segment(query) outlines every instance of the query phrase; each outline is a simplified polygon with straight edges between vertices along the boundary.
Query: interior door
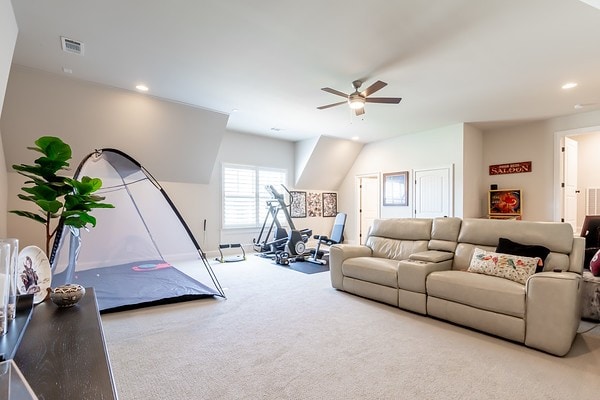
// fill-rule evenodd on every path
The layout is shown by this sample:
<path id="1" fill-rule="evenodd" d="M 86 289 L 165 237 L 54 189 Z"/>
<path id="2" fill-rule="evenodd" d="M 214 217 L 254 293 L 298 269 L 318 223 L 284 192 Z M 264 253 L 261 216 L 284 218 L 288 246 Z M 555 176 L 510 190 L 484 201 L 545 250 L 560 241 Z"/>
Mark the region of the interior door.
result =
<path id="1" fill-rule="evenodd" d="M 369 230 L 374 220 L 379 217 L 379 178 L 376 174 L 371 176 L 367 176 L 359 177 L 359 227 L 358 231 L 359 237 L 358 239 L 360 244 L 364 244 L 368 235 Z"/>
<path id="2" fill-rule="evenodd" d="M 576 233 L 579 228 L 577 224 L 577 176 L 578 172 L 577 168 L 578 158 L 578 142 L 568 137 L 564 137 L 562 145 L 562 182 L 561 186 L 562 196 L 562 211 L 561 220 L 571 224 Z"/>
<path id="3" fill-rule="evenodd" d="M 414 170 L 414 191 L 415 195 L 414 200 L 414 216 L 417 218 L 429 218 L 449 216 L 453 216 L 452 197 L 453 189 L 451 177 L 452 175 L 452 167 L 420 170 Z"/>

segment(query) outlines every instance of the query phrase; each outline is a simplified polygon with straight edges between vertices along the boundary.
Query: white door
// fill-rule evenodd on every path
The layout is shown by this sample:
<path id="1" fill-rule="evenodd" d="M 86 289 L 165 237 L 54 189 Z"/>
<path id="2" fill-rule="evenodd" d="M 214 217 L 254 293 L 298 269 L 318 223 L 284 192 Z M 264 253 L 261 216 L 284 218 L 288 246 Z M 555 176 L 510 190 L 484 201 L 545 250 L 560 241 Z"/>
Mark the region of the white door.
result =
<path id="1" fill-rule="evenodd" d="M 374 220 L 379 217 L 379 177 L 376 175 L 359 177 L 359 218 L 358 241 L 360 244 L 364 244 L 367 238 L 369 230 Z"/>
<path id="2" fill-rule="evenodd" d="M 452 196 L 453 192 L 452 178 L 452 167 L 418 170 L 414 170 L 414 216 L 417 218 L 431 218 L 438 217 L 453 216 Z"/>
<path id="3" fill-rule="evenodd" d="M 577 176 L 578 172 L 577 167 L 578 160 L 577 156 L 578 152 L 578 143 L 574 140 L 564 136 L 564 141 L 562 145 L 562 181 L 561 186 L 562 196 L 562 211 L 561 220 L 571 224 L 575 232 L 578 230 L 577 223 Z"/>

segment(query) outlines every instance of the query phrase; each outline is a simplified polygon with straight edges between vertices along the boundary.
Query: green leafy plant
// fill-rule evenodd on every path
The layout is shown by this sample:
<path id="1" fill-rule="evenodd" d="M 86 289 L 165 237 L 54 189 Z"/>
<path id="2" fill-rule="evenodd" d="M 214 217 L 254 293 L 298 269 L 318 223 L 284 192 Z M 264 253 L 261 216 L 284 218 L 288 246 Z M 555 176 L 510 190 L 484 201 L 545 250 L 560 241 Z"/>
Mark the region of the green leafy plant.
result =
<path id="1" fill-rule="evenodd" d="M 23 200 L 35 203 L 40 209 L 36 212 L 17 210 L 11 210 L 10 212 L 33 220 L 45 225 L 46 241 L 46 254 L 49 255 L 50 243 L 57 231 L 59 224 L 57 223 L 52 228 L 52 220 L 61 219 L 65 225 L 77 228 L 85 228 L 89 225 L 96 226 L 96 218 L 90 214 L 94 208 L 115 208 L 112 204 L 102 202 L 105 198 L 94 193 L 102 187 L 102 181 L 98 178 L 83 177 L 79 180 L 57 175 L 58 171 L 67 171 L 72 154 L 71 147 L 60 139 L 52 136 L 44 136 L 35 141 L 36 147 L 28 147 L 28 149 L 41 153 L 43 156 L 35 160 L 33 165 L 20 164 L 11 166 L 14 170 L 29 179 L 21 189 L 26 194 L 19 194 L 18 197 Z"/>

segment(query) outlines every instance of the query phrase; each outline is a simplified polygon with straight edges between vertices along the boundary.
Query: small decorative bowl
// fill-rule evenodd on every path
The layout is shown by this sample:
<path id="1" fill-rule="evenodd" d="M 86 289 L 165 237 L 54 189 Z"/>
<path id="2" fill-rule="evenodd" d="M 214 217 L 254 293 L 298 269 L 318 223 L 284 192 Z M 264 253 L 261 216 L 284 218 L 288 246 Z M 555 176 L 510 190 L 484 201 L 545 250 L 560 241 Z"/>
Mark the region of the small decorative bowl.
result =
<path id="1" fill-rule="evenodd" d="M 62 308 L 70 307 L 76 304 L 85 294 L 85 289 L 83 286 L 76 284 L 65 284 L 52 289 L 51 288 L 50 297 L 51 301 L 59 307 L 64 307 Z"/>

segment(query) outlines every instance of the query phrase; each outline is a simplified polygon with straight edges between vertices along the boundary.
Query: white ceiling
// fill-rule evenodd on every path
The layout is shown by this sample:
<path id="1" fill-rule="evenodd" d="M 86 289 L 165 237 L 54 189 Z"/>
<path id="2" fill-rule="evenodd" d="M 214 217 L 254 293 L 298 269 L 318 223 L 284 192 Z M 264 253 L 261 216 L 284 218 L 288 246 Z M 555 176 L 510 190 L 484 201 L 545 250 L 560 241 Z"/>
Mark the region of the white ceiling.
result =
<path id="1" fill-rule="evenodd" d="M 142 0 L 68 1 L 13 0 L 19 32 L 13 63 L 64 75 L 63 68 L 71 69 L 74 78 L 131 90 L 141 81 L 150 87 L 150 95 L 229 114 L 228 129 L 295 140 L 324 135 L 342 138 L 358 137 L 366 142 L 462 122 L 478 123 L 487 127 L 600 109 L 600 10 L 577 0 L 302 0 L 184 0 L 152 1 Z M 399 105 L 367 104 L 364 118 L 353 116 L 346 105 L 318 111 L 316 107 L 344 99 L 319 89 L 326 86 L 349 93 L 354 79 L 366 79 L 363 88 L 379 79 L 389 84 L 375 96 L 404 98 Z M 61 51 L 60 35 L 84 42 L 83 57 Z M 561 90 L 562 83 L 576 81 L 580 85 L 569 91 Z M 581 110 L 574 109 L 575 104 L 586 104 Z"/>

